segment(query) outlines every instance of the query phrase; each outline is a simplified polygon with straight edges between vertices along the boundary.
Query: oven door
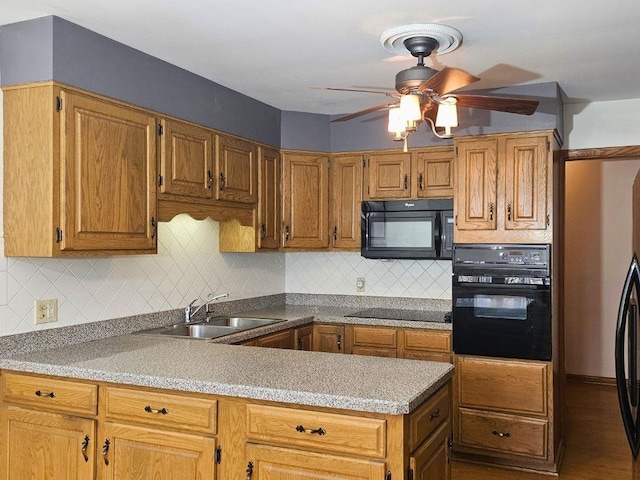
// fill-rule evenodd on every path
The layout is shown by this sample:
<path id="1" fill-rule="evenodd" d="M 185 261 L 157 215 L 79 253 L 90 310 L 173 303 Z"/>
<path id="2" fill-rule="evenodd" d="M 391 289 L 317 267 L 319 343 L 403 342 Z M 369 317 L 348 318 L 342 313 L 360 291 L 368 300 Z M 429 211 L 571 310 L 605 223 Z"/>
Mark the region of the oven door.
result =
<path id="1" fill-rule="evenodd" d="M 551 357 L 551 291 L 549 285 L 537 285 L 481 283 L 468 283 L 459 281 L 455 275 L 452 290 L 453 304 L 453 349 L 456 354 L 462 354 L 550 361 Z"/>

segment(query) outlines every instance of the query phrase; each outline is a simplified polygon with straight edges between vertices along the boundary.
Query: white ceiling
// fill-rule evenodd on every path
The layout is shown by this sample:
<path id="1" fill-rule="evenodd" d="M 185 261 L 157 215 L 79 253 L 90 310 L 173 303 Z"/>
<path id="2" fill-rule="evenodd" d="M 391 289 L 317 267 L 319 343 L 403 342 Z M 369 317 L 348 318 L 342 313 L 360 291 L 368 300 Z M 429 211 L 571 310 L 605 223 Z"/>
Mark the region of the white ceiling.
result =
<path id="1" fill-rule="evenodd" d="M 442 23 L 458 29 L 464 36 L 463 45 L 454 52 L 425 61 L 428 66 L 461 68 L 482 78 L 473 88 L 488 88 L 526 83 L 557 81 L 566 94 L 568 102 L 600 101 L 640 98 L 640 3 L 636 0 L 539 0 L 526 2 L 515 0 L 444 0 L 440 2 L 421 0 L 232 0 L 1 0 L 0 5 L 0 23 L 6 24 L 48 15 L 56 15 L 245 94 L 282 110 L 329 114 L 346 113 L 386 102 L 386 97 L 369 94 L 311 90 L 311 86 L 358 88 L 393 88 L 395 73 L 416 64 L 412 57 L 394 57 L 381 47 L 378 36 L 387 29 L 407 23 Z"/>

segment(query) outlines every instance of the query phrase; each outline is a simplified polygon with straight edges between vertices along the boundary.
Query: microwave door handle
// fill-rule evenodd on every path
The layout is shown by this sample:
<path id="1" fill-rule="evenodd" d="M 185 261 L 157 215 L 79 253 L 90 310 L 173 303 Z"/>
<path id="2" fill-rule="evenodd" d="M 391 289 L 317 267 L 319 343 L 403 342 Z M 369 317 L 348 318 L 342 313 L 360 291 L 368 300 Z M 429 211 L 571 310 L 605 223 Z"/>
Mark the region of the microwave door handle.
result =
<path id="1" fill-rule="evenodd" d="M 436 212 L 434 226 L 434 245 L 437 257 L 441 257 L 443 255 L 442 248 L 442 239 L 441 212 Z"/>

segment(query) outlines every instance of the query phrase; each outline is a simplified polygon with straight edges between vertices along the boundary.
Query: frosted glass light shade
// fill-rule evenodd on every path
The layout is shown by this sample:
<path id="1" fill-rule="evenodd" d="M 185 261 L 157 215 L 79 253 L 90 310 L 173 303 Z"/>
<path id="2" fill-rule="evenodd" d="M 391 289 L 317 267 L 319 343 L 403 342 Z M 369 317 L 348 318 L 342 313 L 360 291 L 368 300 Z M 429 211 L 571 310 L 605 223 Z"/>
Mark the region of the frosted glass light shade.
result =
<path id="1" fill-rule="evenodd" d="M 388 123 L 388 131 L 392 133 L 404 132 L 406 126 L 406 122 L 403 118 L 401 109 L 398 107 L 389 108 Z"/>
<path id="2" fill-rule="evenodd" d="M 458 127 L 457 108 L 456 103 L 443 102 L 438 107 L 438 109 L 435 126 L 440 127 Z"/>
<path id="3" fill-rule="evenodd" d="M 402 96 L 400 100 L 400 109 L 402 112 L 402 116 L 406 122 L 409 122 L 422 120 L 422 114 L 420 104 L 420 96 L 413 94 L 408 94 Z"/>

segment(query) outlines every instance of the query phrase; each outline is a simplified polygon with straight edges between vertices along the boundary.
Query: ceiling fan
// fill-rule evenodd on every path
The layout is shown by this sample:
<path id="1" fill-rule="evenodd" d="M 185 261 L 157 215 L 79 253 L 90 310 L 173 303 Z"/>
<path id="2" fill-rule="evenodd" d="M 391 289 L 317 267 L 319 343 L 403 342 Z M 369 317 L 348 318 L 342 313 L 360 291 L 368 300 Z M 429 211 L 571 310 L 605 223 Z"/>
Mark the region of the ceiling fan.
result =
<path id="1" fill-rule="evenodd" d="M 446 67 L 438 71 L 424 65 L 424 60 L 436 50 L 439 56 L 458 48 L 463 38 L 460 32 L 450 27 L 436 24 L 413 24 L 393 28 L 384 32 L 380 38 L 382 45 L 391 52 L 404 54 L 408 52 L 419 60 L 417 65 L 401 71 L 396 75 L 394 91 L 336 88 L 321 88 L 328 90 L 383 94 L 395 98 L 395 100 L 337 118 L 331 122 L 345 121 L 385 109 L 389 109 L 389 131 L 396 134 L 394 140 L 404 140 L 406 149 L 406 135 L 417 129 L 417 125 L 422 121 L 428 122 L 434 134 L 441 138 L 452 138 L 451 127 L 457 127 L 457 107 L 464 107 L 505 112 L 524 115 L 532 115 L 540 104 L 537 100 L 487 95 L 478 95 L 457 91 L 481 79 L 459 68 Z"/>

